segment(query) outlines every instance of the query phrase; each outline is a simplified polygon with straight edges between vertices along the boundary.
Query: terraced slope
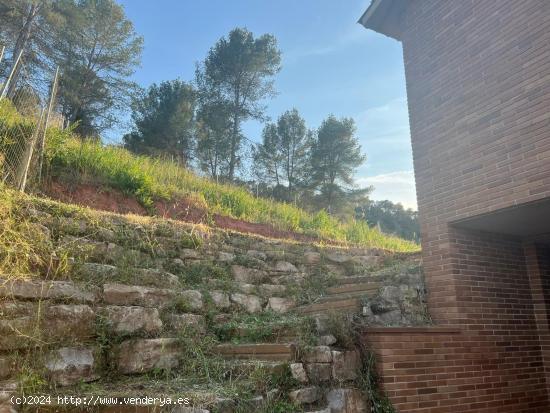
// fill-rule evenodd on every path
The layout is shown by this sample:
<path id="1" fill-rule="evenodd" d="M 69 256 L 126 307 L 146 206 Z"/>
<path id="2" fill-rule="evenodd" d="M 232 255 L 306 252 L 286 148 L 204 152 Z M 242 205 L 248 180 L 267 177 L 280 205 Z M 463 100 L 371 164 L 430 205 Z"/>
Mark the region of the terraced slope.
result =
<path id="1" fill-rule="evenodd" d="M 3 274 L 0 284 L 0 374 L 4 411 L 55 411 L 270 412 L 360 413 L 369 411 L 361 351 L 355 345 L 352 326 L 359 324 L 410 325 L 425 323 L 424 287 L 417 255 L 396 255 L 380 250 L 343 249 L 269 239 L 207 229 L 167 220 L 92 212 L 53 202 L 23 197 L 12 213 L 35 241 L 28 253 L 29 275 Z M 50 407 L 9 406 L 9 395 L 40 394 L 52 396 Z M 85 396 L 94 406 L 64 405 L 57 395 Z M 127 397 L 151 397 L 138 409 Z M 169 396 L 175 404 L 164 404 Z"/>

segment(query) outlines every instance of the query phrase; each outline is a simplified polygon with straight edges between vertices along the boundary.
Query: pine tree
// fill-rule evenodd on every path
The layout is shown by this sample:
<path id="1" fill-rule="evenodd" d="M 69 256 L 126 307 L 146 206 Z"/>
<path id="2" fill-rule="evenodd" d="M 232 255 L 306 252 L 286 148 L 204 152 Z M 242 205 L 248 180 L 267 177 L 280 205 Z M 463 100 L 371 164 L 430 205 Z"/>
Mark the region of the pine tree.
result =
<path id="1" fill-rule="evenodd" d="M 229 162 L 227 176 L 229 180 L 234 180 L 236 171 L 240 161 L 239 154 L 242 148 L 242 135 L 241 126 L 243 122 L 249 119 L 263 119 L 265 108 L 261 105 L 264 99 L 274 96 L 273 77 L 280 69 L 281 54 L 274 36 L 266 34 L 256 38 L 251 32 L 244 28 L 236 28 L 231 31 L 227 37 L 222 37 L 210 50 L 205 60 L 197 69 L 197 84 L 202 93 L 208 93 L 212 99 L 216 99 L 230 110 L 231 129 L 227 137 L 227 144 L 229 148 Z"/>
<path id="2" fill-rule="evenodd" d="M 358 201 L 365 198 L 371 188 L 357 189 L 354 185 L 354 172 L 367 158 L 362 154 L 358 139 L 354 136 L 356 129 L 353 119 L 349 118 L 338 119 L 331 114 L 322 124 L 317 133 L 317 137 L 312 147 L 311 162 L 312 169 L 311 184 L 315 189 L 317 205 L 325 209 L 330 213 L 334 214 L 342 212 Z"/>

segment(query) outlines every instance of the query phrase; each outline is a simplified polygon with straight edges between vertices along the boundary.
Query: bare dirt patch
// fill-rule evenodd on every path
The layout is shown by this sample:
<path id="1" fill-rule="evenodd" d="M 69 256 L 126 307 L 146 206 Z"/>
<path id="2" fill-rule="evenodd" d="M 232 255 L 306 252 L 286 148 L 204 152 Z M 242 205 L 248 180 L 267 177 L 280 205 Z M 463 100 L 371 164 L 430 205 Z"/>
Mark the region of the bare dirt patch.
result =
<path id="1" fill-rule="evenodd" d="M 148 215 L 147 210 L 134 198 L 125 194 L 118 190 L 103 187 L 91 184 L 72 184 L 53 181 L 46 186 L 43 191 L 47 196 L 62 202 L 76 204 L 82 206 L 86 206 L 95 209 L 124 214 L 131 213 L 141 215 Z"/>
<path id="2" fill-rule="evenodd" d="M 306 242 L 315 242 L 321 240 L 316 237 L 278 229 L 269 224 L 253 223 L 218 214 L 209 215 L 206 211 L 189 199 L 169 200 L 171 201 L 158 200 L 154 202 L 155 216 L 174 219 L 192 223 L 199 223 L 213 225 L 220 228 L 246 233 L 256 234 L 272 238 L 289 239 Z M 66 203 L 70 203 L 95 209 L 124 214 L 130 213 L 140 215 L 151 215 L 135 198 L 118 190 L 97 185 L 81 183 L 75 184 L 53 181 L 43 189 L 44 194 L 49 197 Z M 340 244 L 329 240 L 323 241 L 332 244 Z"/>

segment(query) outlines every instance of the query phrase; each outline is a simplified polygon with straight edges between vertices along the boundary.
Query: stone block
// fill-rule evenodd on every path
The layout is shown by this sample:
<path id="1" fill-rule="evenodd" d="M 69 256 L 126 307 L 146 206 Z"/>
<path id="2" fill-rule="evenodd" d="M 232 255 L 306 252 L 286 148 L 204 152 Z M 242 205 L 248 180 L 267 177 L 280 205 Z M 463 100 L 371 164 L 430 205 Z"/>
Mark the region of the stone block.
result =
<path id="1" fill-rule="evenodd" d="M 339 388 L 337 389 L 333 389 L 328 392 L 326 398 L 332 413 L 365 413 L 369 412 L 366 397 L 362 392 L 357 389 L 345 388 Z"/>
<path id="2" fill-rule="evenodd" d="M 337 341 L 337 340 L 335 336 L 331 334 L 326 334 L 328 335 L 323 335 L 318 338 L 318 345 L 323 346 L 330 346 L 334 345 Z"/>
<path id="3" fill-rule="evenodd" d="M 87 305 L 57 305 L 41 304 L 30 302 L 2 302 L 0 306 L 0 350 L 10 350 L 34 346 L 44 341 L 53 342 L 64 340 L 83 341 L 95 335 L 95 312 Z"/>
<path id="4" fill-rule="evenodd" d="M 222 291 L 210 291 L 210 296 L 214 304 L 217 309 L 222 310 L 228 309 L 231 305 L 230 301 L 229 296 L 228 294 Z"/>
<path id="5" fill-rule="evenodd" d="M 306 372 L 302 363 L 291 363 L 290 365 L 290 369 L 292 377 L 300 383 L 303 384 L 307 384 L 308 382 L 308 378 Z"/>
<path id="6" fill-rule="evenodd" d="M 95 313 L 89 305 L 52 305 L 44 308 L 44 313 L 41 325 L 42 334 L 44 339 L 54 341 L 74 339 L 80 341 L 88 339 L 95 335 Z"/>
<path id="7" fill-rule="evenodd" d="M 78 303 L 92 303 L 96 301 L 98 297 L 98 289 L 87 290 L 77 287 L 73 282 L 57 281 L 52 281 L 21 279 L 8 280 L 0 278 L 0 297 L 7 298 L 39 300 L 47 299 L 68 301 Z"/>
<path id="8" fill-rule="evenodd" d="M 346 254 L 338 252 L 334 252 L 326 254 L 326 259 L 331 262 L 334 263 L 339 264 L 346 263 L 350 261 L 351 261 L 352 257 Z"/>
<path id="9" fill-rule="evenodd" d="M 302 357 L 302 361 L 306 363 L 332 363 L 332 353 L 330 347 L 326 346 L 313 346 L 305 349 Z"/>
<path id="10" fill-rule="evenodd" d="M 231 294 L 230 298 L 232 302 L 240 306 L 245 309 L 249 313 L 257 313 L 262 311 L 262 307 L 260 298 L 258 296 L 236 293 Z"/>
<path id="11" fill-rule="evenodd" d="M 274 284 L 261 284 L 258 288 L 259 292 L 263 295 L 269 297 L 279 294 L 284 294 L 288 288 L 284 285 Z"/>
<path id="12" fill-rule="evenodd" d="M 304 365 L 310 382 L 318 384 L 319 383 L 327 382 L 331 380 L 332 371 L 332 367 L 331 363 L 308 363 Z"/>
<path id="13" fill-rule="evenodd" d="M 182 249 L 179 253 L 179 258 L 183 260 L 193 260 L 201 258 L 199 252 L 193 249 Z"/>
<path id="14" fill-rule="evenodd" d="M 255 294 L 256 292 L 256 287 L 254 284 L 240 283 L 236 283 L 236 287 L 237 287 L 239 291 L 245 294 Z"/>
<path id="15" fill-rule="evenodd" d="M 0 356 L 0 379 L 5 379 L 9 377 L 10 377 L 13 371 L 13 360 L 10 360 L 8 357 L 4 356 Z"/>
<path id="16" fill-rule="evenodd" d="M 202 295 L 200 291 L 192 290 L 186 290 L 181 292 L 178 292 L 178 296 L 183 299 L 183 300 L 190 311 L 201 311 L 204 305 L 203 303 L 203 299 Z"/>
<path id="17" fill-rule="evenodd" d="M 243 266 L 237 265 L 232 265 L 231 268 L 232 274 L 235 281 L 250 284 L 260 284 L 268 279 L 268 275 L 266 271 L 257 269 L 249 268 Z"/>
<path id="18" fill-rule="evenodd" d="M 88 278 L 97 277 L 108 278 L 116 276 L 118 270 L 116 266 L 106 264 L 96 263 L 84 263 L 78 266 L 78 271 L 83 277 Z"/>
<path id="19" fill-rule="evenodd" d="M 128 306 L 135 305 L 149 307 L 162 307 L 167 305 L 172 302 L 175 296 L 175 292 L 172 290 L 129 285 L 119 284 L 112 284 L 104 284 L 103 289 L 103 294 L 105 303 L 115 305 L 124 305 Z"/>
<path id="20" fill-rule="evenodd" d="M 314 403 L 320 399 L 322 395 L 320 388 L 316 386 L 312 386 L 303 388 L 289 392 L 289 396 L 290 400 L 298 404 L 310 404 Z"/>
<path id="21" fill-rule="evenodd" d="M 61 386 L 67 386 L 83 382 L 90 382 L 98 379 L 99 377 L 95 372 L 95 362 L 93 350 L 89 348 L 75 347 L 64 347 L 50 352 L 45 362 L 45 366 L 49 379 L 54 383 Z"/>
<path id="22" fill-rule="evenodd" d="M 358 351 L 354 350 L 349 351 L 332 351 L 333 364 L 332 365 L 332 377 L 336 380 L 345 381 L 350 380 L 354 380 L 358 377 L 358 373 L 361 365 L 361 359 Z"/>
<path id="23" fill-rule="evenodd" d="M 330 408 L 326 408 L 321 410 L 309 411 L 305 413 L 331 413 L 331 409 Z"/>
<path id="24" fill-rule="evenodd" d="M 136 268 L 134 271 L 139 278 L 140 282 L 144 284 L 151 285 L 166 287 L 179 287 L 180 283 L 179 278 L 175 275 L 171 273 L 154 268 Z"/>
<path id="25" fill-rule="evenodd" d="M 274 297 L 270 297 L 266 308 L 280 314 L 286 313 L 296 306 L 296 302 L 294 300 L 287 298 Z"/>
<path id="26" fill-rule="evenodd" d="M 284 261 L 277 261 L 275 265 L 275 271 L 282 272 L 292 272 L 290 273 L 298 272 L 298 270 L 294 264 Z"/>
<path id="27" fill-rule="evenodd" d="M 187 406 L 178 406 L 170 410 L 171 413 L 210 413 L 210 411 L 208 410 L 197 407 Z"/>
<path id="28" fill-rule="evenodd" d="M 107 320 L 110 330 L 115 333 L 122 334 L 130 334 L 141 333 L 154 334 L 162 330 L 162 322 L 159 316 L 159 312 L 156 308 L 152 308 L 132 306 L 107 306 L 101 310 Z"/>
<path id="29" fill-rule="evenodd" d="M 180 350 L 178 340 L 171 338 L 159 338 L 157 339 L 138 339 L 125 341 L 118 346 L 117 353 L 116 364 L 119 372 L 123 374 L 136 374 L 158 369 L 165 370 L 169 370 L 177 367 L 180 362 Z"/>
<path id="30" fill-rule="evenodd" d="M 307 252 L 303 254 L 304 262 L 309 265 L 315 265 L 320 263 L 321 255 L 320 253 L 316 252 Z"/>

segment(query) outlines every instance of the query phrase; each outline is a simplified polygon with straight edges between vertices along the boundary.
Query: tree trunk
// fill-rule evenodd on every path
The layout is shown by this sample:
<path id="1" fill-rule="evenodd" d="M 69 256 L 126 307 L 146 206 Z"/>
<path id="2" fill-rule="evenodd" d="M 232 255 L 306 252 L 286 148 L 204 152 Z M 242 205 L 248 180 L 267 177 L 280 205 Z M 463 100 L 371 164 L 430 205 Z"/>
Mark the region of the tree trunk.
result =
<path id="1" fill-rule="evenodd" d="M 235 114 L 233 121 L 233 128 L 231 142 L 231 150 L 230 157 L 229 172 L 228 177 L 230 181 L 233 181 L 235 172 L 236 164 L 236 154 L 237 144 L 239 129 L 239 119 L 238 114 Z"/>
<path id="2" fill-rule="evenodd" d="M 8 73 L 14 72 L 7 90 L 7 95 L 10 99 L 14 97 L 18 80 L 21 72 L 21 63 L 17 64 L 17 58 L 22 51 L 24 51 L 28 44 L 28 42 L 31 36 L 32 28 L 33 23 L 41 7 L 41 3 L 32 3 L 29 8 L 29 11 L 19 34 L 13 51 L 12 58 L 13 61 Z"/>

